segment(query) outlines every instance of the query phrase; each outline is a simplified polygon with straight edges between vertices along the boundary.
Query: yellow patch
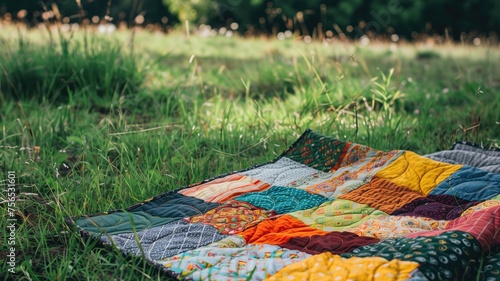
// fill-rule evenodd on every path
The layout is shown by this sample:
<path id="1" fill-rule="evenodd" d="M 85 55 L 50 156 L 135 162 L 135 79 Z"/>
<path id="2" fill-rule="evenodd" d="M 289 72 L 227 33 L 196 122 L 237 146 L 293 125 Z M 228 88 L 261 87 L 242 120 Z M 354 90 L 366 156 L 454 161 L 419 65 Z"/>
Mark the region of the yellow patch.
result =
<path id="1" fill-rule="evenodd" d="M 461 168 L 464 166 L 462 165 L 456 165 L 439 162 L 430 159 L 419 155 L 413 152 L 407 151 L 388 166 L 376 174 L 374 178 L 379 178 L 388 180 L 398 185 L 406 187 L 423 195 L 427 195 L 439 184 Z"/>
<path id="2" fill-rule="evenodd" d="M 372 257 L 360 258 L 356 257 L 345 259 L 337 255 L 326 252 L 287 266 L 272 276 L 266 279 L 266 281 L 293 280 L 329 281 L 334 280 L 342 281 L 347 280 L 365 281 L 380 280 L 387 280 L 394 281 L 405 280 L 409 278 L 411 273 L 420 265 L 417 262 L 403 261 L 395 259 L 390 261 L 380 257 Z"/>

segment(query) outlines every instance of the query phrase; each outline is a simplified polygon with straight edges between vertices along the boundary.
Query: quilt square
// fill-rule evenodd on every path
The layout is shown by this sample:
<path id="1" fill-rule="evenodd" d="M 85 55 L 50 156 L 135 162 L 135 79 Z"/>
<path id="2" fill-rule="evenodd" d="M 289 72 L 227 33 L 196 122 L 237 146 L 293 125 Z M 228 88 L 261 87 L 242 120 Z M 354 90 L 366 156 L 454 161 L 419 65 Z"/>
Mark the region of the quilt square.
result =
<path id="1" fill-rule="evenodd" d="M 427 195 L 438 185 L 462 167 L 462 165 L 457 165 L 442 163 L 423 157 L 413 152 L 407 151 L 406 152 L 389 165 L 375 175 L 375 177 L 388 180 L 400 186 L 406 187 L 423 195 Z"/>
<path id="2" fill-rule="evenodd" d="M 205 183 L 185 189 L 179 191 L 182 195 L 195 197 L 210 202 L 217 202 L 222 203 L 230 200 L 238 196 L 249 192 L 262 191 L 270 188 L 270 185 L 257 179 L 237 174 L 234 174 L 213 180 L 209 182 Z"/>

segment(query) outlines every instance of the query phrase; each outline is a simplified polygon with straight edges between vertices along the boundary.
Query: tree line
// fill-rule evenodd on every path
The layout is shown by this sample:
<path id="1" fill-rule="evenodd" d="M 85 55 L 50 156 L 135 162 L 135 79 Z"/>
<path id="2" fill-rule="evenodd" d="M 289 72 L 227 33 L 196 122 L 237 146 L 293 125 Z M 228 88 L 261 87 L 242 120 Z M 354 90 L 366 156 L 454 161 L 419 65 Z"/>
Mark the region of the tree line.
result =
<path id="1" fill-rule="evenodd" d="M 188 20 L 192 25 L 205 24 L 218 28 L 237 23 L 238 32 L 245 34 L 272 34 L 288 30 L 303 35 L 320 36 L 335 34 L 353 38 L 358 38 L 364 35 L 372 36 L 393 34 L 410 39 L 419 34 L 446 34 L 457 40 L 464 34 L 472 34 L 476 36 L 493 36 L 500 30 L 500 0 L 435 0 L 431 1 L 409 0 L 274 0 L 107 0 L 24 0 L 20 1 L 0 0 L 0 14 L 16 21 L 23 21 L 32 25 L 48 21 L 81 22 L 84 18 L 104 20 L 115 24 L 124 23 L 130 26 L 138 24 L 154 24 L 162 26 L 175 26 Z"/>

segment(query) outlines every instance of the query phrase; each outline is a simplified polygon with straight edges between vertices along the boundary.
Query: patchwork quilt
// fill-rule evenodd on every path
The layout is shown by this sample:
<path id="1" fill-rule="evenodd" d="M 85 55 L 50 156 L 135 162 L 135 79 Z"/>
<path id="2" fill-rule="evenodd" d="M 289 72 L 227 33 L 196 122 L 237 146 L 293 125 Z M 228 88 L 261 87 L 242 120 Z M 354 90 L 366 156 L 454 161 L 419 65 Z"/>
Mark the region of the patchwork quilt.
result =
<path id="1" fill-rule="evenodd" d="M 500 174 L 494 172 L 500 167 L 500 151 L 487 151 L 474 148 L 475 157 L 489 157 L 490 172 L 470 165 L 440 162 L 409 151 L 396 150 L 384 152 L 355 143 L 340 141 L 307 129 L 290 148 L 272 162 L 222 176 L 162 194 L 126 209 L 68 219 L 69 223 L 76 225 L 82 234 L 98 239 L 102 244 L 117 248 L 124 253 L 141 257 L 164 269 L 168 277 L 192 280 L 453 280 L 500 280 Z"/>

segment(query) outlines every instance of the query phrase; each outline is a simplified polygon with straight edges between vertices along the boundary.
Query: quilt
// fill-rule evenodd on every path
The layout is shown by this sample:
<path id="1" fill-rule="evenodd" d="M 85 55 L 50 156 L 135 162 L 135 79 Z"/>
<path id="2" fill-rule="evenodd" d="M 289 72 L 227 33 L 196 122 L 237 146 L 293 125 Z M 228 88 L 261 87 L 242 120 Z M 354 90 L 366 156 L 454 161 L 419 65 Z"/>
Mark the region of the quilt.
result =
<path id="1" fill-rule="evenodd" d="M 199 183 L 167 192 L 125 209 L 71 218 L 67 222 L 77 227 L 82 235 L 97 239 L 104 245 L 117 248 L 125 254 L 141 257 L 165 271 L 166 276 L 186 280 L 419 280 L 500 280 L 500 174 L 493 172 L 498 171 L 500 151 L 486 151 L 476 148 L 466 154 L 489 159 L 487 163 L 489 171 L 474 166 L 474 160 L 465 165 L 455 159 L 447 163 L 402 150 L 382 151 L 366 146 L 324 136 L 311 130 L 306 130 L 291 147 L 271 162 L 203 181 Z"/>

